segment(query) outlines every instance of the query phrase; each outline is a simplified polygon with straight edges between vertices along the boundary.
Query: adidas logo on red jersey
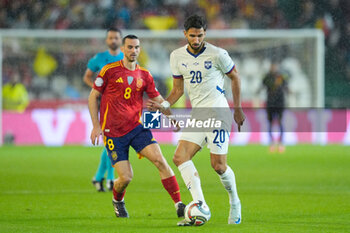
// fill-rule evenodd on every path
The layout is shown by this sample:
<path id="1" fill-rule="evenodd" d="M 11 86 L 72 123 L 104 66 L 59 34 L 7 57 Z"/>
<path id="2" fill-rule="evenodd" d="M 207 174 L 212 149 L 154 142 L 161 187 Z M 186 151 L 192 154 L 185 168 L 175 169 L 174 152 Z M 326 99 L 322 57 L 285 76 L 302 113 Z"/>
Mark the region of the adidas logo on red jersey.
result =
<path id="1" fill-rule="evenodd" d="M 122 77 L 120 77 L 115 81 L 118 83 L 123 83 L 123 81 Z"/>

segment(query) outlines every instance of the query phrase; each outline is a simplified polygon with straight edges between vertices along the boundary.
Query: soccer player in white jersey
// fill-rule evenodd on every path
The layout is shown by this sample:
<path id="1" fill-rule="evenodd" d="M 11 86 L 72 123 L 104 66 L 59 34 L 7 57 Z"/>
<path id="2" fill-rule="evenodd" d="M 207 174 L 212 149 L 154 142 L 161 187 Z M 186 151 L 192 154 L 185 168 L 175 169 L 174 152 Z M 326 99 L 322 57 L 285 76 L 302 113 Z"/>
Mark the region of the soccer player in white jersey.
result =
<path id="1" fill-rule="evenodd" d="M 185 85 L 191 102 L 192 108 L 229 108 L 228 102 L 224 94 L 224 80 L 227 76 L 231 81 L 232 92 L 234 101 L 234 114 L 233 118 L 237 124 L 239 130 L 245 119 L 241 106 L 240 97 L 240 80 L 233 61 L 225 50 L 208 43 L 204 41 L 206 33 L 206 24 L 204 19 L 196 14 L 186 19 L 184 26 L 184 35 L 188 42 L 188 44 L 173 51 L 170 56 L 170 63 L 173 76 L 173 88 L 167 100 L 160 104 L 150 100 L 147 105 L 150 110 L 160 109 L 164 111 L 172 105 L 183 95 Z M 200 178 L 192 159 L 195 155 L 207 142 L 210 150 L 211 165 L 219 176 L 221 181 L 229 195 L 230 208 L 228 224 L 239 224 L 241 221 L 241 204 L 237 192 L 234 172 L 227 164 L 227 155 L 229 143 L 229 134 L 232 124 L 229 129 L 226 128 L 219 141 L 215 141 L 222 129 L 218 129 L 210 132 L 183 132 L 178 143 L 173 160 L 175 164 L 178 168 L 187 187 L 191 193 L 193 200 L 198 200 L 203 202 L 204 206 L 208 208 L 202 191 Z M 179 225 L 189 225 L 185 220 L 177 224 Z"/>

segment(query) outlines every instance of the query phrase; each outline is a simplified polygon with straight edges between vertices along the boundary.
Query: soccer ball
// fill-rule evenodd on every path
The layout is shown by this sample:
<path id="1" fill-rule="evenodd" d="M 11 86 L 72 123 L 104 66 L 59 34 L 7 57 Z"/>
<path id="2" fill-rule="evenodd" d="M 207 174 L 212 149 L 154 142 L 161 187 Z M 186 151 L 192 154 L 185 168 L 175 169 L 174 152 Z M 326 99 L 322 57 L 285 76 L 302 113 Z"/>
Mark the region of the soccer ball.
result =
<path id="1" fill-rule="evenodd" d="M 185 218 L 188 223 L 189 221 L 191 225 L 200 226 L 204 224 L 210 219 L 211 215 L 209 208 L 205 205 L 204 206 L 202 201 L 192 201 L 192 202 L 188 204 L 185 208 Z"/>

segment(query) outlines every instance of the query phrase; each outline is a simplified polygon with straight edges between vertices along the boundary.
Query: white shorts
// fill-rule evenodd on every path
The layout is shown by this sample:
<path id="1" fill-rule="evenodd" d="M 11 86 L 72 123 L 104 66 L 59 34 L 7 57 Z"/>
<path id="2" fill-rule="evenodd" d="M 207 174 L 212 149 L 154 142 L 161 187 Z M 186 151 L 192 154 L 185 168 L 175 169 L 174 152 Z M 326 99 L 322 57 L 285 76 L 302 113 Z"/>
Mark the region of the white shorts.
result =
<path id="1" fill-rule="evenodd" d="M 221 129 L 217 129 L 212 132 L 182 132 L 182 133 L 179 140 L 189 141 L 198 145 L 202 148 L 208 143 L 207 147 L 211 150 L 209 151 L 214 154 L 219 154 L 226 155 L 228 151 L 230 132 L 226 130 Z"/>

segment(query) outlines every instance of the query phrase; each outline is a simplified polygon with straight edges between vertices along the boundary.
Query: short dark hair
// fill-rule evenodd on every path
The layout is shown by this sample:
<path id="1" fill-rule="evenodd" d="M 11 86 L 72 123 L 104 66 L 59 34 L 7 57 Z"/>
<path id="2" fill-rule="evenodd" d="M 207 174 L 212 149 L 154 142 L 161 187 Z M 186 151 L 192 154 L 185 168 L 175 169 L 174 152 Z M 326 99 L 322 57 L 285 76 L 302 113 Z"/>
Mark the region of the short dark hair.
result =
<path id="1" fill-rule="evenodd" d="M 191 15 L 191 16 L 187 18 L 184 24 L 184 27 L 187 32 L 190 28 L 202 29 L 201 28 L 205 29 L 204 30 L 204 32 L 207 28 L 207 24 L 204 18 L 204 17 L 197 15 Z"/>
<path id="2" fill-rule="evenodd" d="M 111 31 L 116 32 L 117 32 L 121 35 L 122 35 L 121 30 L 115 27 L 111 27 L 107 29 L 107 33 Z"/>
<path id="3" fill-rule="evenodd" d="M 135 35 L 130 34 L 126 36 L 125 36 L 122 41 L 123 46 L 124 45 L 127 38 L 128 39 L 140 39 Z"/>

